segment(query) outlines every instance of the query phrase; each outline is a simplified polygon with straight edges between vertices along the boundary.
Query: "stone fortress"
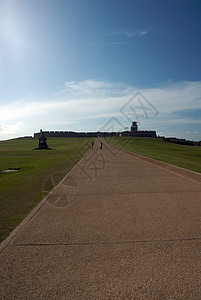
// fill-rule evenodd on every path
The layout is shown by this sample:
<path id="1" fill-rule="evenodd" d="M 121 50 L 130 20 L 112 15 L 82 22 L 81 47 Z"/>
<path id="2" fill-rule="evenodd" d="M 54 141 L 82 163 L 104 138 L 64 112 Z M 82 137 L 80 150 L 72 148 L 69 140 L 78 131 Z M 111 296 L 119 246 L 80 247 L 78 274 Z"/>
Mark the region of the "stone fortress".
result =
<path id="1" fill-rule="evenodd" d="M 63 131 L 43 131 L 43 133 L 47 138 L 50 137 L 105 137 L 120 136 L 124 136 L 143 137 L 151 137 L 156 138 L 156 132 L 154 131 L 147 131 L 149 130 L 143 131 L 138 131 L 138 127 L 137 122 L 132 122 L 131 128 L 130 131 L 116 132 L 83 132 Z M 41 134 L 41 131 L 37 133 L 34 133 L 34 138 L 39 138 Z"/>
<path id="2" fill-rule="evenodd" d="M 150 137 L 155 138 L 157 137 L 156 132 L 157 131 L 147 131 L 149 130 L 142 131 L 138 131 L 138 127 L 137 122 L 133 121 L 131 127 L 130 131 L 125 131 L 120 133 L 119 136 L 125 136 L 142 137 Z"/>

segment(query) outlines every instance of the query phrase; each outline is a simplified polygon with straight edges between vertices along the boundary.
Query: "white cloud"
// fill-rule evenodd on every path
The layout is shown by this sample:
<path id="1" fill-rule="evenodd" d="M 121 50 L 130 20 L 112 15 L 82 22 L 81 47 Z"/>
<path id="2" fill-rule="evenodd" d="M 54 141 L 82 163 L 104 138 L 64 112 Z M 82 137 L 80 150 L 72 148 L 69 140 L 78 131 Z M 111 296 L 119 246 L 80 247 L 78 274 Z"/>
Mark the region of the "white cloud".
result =
<path id="1" fill-rule="evenodd" d="M 80 93 L 98 97 L 99 96 L 103 96 L 103 95 L 107 96 L 111 95 L 113 96 L 118 95 L 118 96 L 122 95 L 126 95 L 130 92 L 134 92 L 134 88 L 124 83 L 114 83 L 103 80 L 88 79 L 83 81 L 77 82 L 73 81 L 69 81 L 65 83 L 65 88 L 64 92 L 67 91 L 76 92 Z"/>
<path id="2" fill-rule="evenodd" d="M 3 139 L 4 135 L 6 137 L 10 135 L 17 134 L 23 129 L 24 125 L 25 124 L 21 121 L 17 121 L 17 122 L 10 124 L 8 124 L 0 125 L 0 137 L 1 135 Z"/>
<path id="3" fill-rule="evenodd" d="M 187 109 L 201 109 L 201 81 L 193 82 L 185 81 L 181 82 L 170 83 L 159 88 L 149 89 L 144 89 L 142 92 L 148 100 L 154 103 L 154 104 L 161 113 L 171 113 Z"/>
<path id="4" fill-rule="evenodd" d="M 144 30 L 140 29 L 121 29 L 123 30 L 116 31 L 112 33 L 112 35 L 117 36 L 123 36 L 128 38 L 141 37 L 146 35 L 150 32 L 148 30 L 142 29 Z"/>
<path id="5" fill-rule="evenodd" d="M 148 31 L 146 30 L 132 30 L 134 31 L 124 30 L 126 31 L 122 31 L 122 34 L 129 38 L 132 38 L 138 36 L 140 37 L 148 34 Z"/>
<path id="6" fill-rule="evenodd" d="M 54 95 L 50 98 L 35 100 L 26 99 L 7 104 L 0 105 L 0 139 L 10 138 L 16 136 L 30 135 L 42 128 L 46 130 L 74 130 L 75 126 L 79 130 L 84 131 L 82 124 L 88 120 L 90 130 L 100 130 L 93 125 L 97 119 L 99 124 L 105 120 L 115 117 L 122 120 L 127 127 L 131 125 L 122 115 L 120 110 L 131 98 L 137 90 L 134 86 L 130 86 L 124 83 L 117 83 L 100 80 L 88 79 L 80 82 L 72 81 L 66 82 L 63 90 Z M 179 124 L 194 124 L 197 126 L 194 131 L 200 131 L 201 120 L 179 116 L 178 118 L 175 112 L 187 109 L 201 109 L 201 82 L 174 82 L 162 85 L 157 88 L 139 90 L 159 112 L 159 115 L 154 117 L 150 115 L 147 120 L 142 118 L 141 120 L 143 129 L 158 129 L 163 132 L 163 128 Z"/>

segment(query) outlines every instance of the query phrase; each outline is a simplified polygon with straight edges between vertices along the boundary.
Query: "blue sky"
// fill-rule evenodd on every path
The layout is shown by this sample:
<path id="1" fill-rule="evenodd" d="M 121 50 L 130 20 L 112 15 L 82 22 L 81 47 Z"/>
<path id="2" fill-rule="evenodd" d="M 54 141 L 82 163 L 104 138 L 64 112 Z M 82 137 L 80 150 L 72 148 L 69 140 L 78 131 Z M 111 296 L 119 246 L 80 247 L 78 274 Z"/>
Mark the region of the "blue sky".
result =
<path id="1" fill-rule="evenodd" d="M 189 0 L 63 0 L 0 0 L 0 136 L 0 140 L 32 134 L 41 128 L 45 130 L 60 130 L 91 131 L 101 130 L 108 122 L 119 121 L 112 125 L 113 130 L 121 130 L 130 125 L 131 121 L 138 120 L 140 130 L 148 129 L 156 130 L 159 135 L 174 136 L 201 141 L 201 0 Z M 130 117 L 126 117 L 121 110 L 128 103 L 127 112 Z M 141 107 L 142 103 L 147 107 L 146 113 Z M 140 98 L 134 95 L 140 91 Z"/>

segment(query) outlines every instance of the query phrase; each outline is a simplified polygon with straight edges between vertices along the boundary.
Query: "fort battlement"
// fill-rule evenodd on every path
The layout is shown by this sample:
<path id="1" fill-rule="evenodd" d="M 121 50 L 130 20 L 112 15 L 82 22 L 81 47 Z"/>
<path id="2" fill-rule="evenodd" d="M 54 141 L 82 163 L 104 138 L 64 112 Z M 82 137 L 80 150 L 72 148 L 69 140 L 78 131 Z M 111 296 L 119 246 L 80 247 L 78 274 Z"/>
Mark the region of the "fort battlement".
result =
<path id="1" fill-rule="evenodd" d="M 92 138 L 101 136 L 102 137 L 120 136 L 124 136 L 143 137 L 153 137 L 153 138 L 157 137 L 155 131 L 147 131 L 149 130 L 142 131 L 138 131 L 138 129 L 137 122 L 132 122 L 131 130 L 130 131 L 116 132 L 84 132 L 64 131 L 43 131 L 44 135 L 48 138 L 49 137 L 87 137 Z M 39 138 L 40 136 L 40 132 L 36 133 L 34 133 L 34 138 Z"/>

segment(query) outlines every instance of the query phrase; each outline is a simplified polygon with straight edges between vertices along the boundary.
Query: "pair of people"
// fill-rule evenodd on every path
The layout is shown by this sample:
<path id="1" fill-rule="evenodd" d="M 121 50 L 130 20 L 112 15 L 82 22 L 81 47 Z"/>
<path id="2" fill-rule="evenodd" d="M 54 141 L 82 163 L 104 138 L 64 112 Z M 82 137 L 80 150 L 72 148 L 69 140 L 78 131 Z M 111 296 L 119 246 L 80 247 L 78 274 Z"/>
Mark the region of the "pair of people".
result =
<path id="1" fill-rule="evenodd" d="M 101 151 L 102 150 L 103 144 L 101 141 L 100 146 Z M 94 143 L 92 140 L 91 145 L 91 146 L 93 150 Z"/>

